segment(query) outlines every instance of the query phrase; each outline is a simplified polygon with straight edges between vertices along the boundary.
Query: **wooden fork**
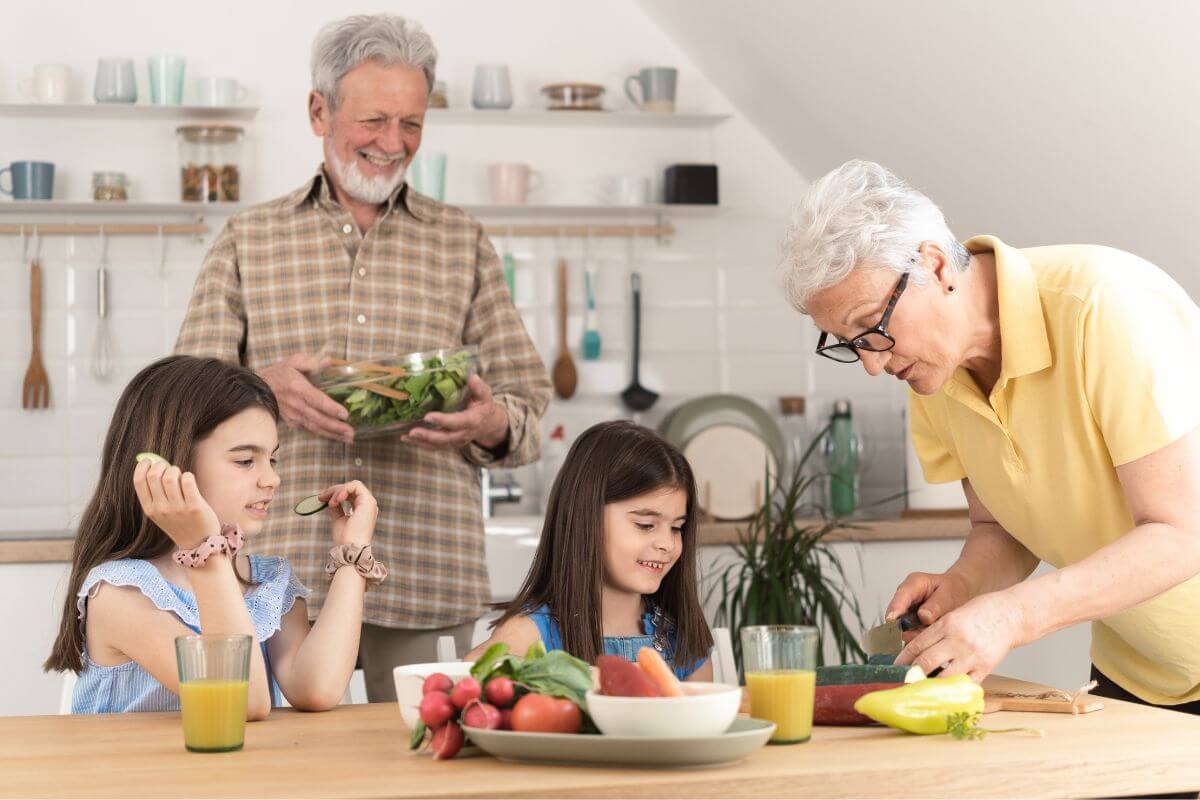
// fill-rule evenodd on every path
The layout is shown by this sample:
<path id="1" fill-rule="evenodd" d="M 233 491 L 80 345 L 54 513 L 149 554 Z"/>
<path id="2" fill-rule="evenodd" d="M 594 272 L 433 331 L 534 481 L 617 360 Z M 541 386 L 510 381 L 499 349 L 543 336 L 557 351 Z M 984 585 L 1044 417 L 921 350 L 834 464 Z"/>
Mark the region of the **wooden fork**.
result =
<path id="1" fill-rule="evenodd" d="M 31 262 L 30 275 L 30 306 L 32 341 L 32 350 L 29 365 L 25 374 L 22 389 L 22 406 L 26 409 L 48 408 L 50 403 L 50 388 L 47 374 L 42 360 L 40 342 L 42 306 L 42 274 L 39 262 L 35 259 Z"/>

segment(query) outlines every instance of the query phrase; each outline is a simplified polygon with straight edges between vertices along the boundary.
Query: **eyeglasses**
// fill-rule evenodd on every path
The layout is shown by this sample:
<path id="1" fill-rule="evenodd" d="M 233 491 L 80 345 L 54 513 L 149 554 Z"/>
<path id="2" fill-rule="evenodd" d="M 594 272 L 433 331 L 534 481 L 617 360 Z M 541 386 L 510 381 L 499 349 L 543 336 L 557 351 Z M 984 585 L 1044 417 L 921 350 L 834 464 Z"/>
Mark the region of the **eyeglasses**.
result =
<path id="1" fill-rule="evenodd" d="M 838 341 L 827 345 L 830 334 L 826 332 L 821 332 L 816 350 L 817 354 L 841 363 L 853 363 L 860 360 L 859 350 L 874 352 L 887 352 L 895 347 L 895 339 L 887 332 L 886 328 L 897 302 L 907 285 L 910 273 L 905 273 L 898 282 L 879 321 L 875 326 L 848 340 L 837 337 Z"/>

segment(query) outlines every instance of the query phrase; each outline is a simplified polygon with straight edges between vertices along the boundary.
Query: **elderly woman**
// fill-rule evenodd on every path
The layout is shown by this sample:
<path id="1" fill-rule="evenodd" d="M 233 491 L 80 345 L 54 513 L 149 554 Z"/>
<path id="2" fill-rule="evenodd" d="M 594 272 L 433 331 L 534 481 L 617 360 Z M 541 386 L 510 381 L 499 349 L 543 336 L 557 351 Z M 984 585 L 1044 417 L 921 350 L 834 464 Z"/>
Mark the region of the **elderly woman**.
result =
<path id="1" fill-rule="evenodd" d="M 962 481 L 969 508 L 970 532 L 958 560 L 943 574 L 913 573 L 899 586 L 885 614 L 888 620 L 915 608 L 924 627 L 906 646 L 896 661 L 982 680 L 1014 648 L 1084 620 L 1092 622 L 1092 673 L 1101 694 L 1200 713 L 1200 408 L 1200 310 L 1172 279 L 1144 259 L 1103 246 L 1069 245 L 1017 249 L 990 235 L 957 242 L 937 205 L 878 164 L 853 160 L 817 181 L 803 200 L 787 240 L 783 279 L 791 302 L 821 329 L 817 354 L 907 382 L 911 391 L 911 435 L 928 482 Z M 1030 579 L 1041 560 L 1058 570 Z"/>

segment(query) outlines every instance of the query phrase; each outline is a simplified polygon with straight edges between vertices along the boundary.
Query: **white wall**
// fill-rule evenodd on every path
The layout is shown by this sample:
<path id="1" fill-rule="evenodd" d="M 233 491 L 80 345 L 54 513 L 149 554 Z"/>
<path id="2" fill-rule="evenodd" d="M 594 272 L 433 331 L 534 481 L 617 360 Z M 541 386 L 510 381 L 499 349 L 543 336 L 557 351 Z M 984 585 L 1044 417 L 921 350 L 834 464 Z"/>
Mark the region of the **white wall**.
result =
<path id="1" fill-rule="evenodd" d="M 978 0 L 971 2 L 860 0 L 842 3 L 778 3 L 767 0 L 699 4 L 682 0 L 639 0 L 639 4 L 696 60 L 699 67 L 804 175 L 814 179 L 850 158 L 868 158 L 890 166 L 941 205 L 953 230 L 961 237 L 990 232 L 1016 246 L 1084 242 L 1116 246 L 1137 253 L 1167 270 L 1195 297 L 1200 295 L 1198 201 L 1194 188 L 1200 180 L 1200 108 L 1190 100 L 1200 94 L 1200 4 L 1137 0 Z"/>

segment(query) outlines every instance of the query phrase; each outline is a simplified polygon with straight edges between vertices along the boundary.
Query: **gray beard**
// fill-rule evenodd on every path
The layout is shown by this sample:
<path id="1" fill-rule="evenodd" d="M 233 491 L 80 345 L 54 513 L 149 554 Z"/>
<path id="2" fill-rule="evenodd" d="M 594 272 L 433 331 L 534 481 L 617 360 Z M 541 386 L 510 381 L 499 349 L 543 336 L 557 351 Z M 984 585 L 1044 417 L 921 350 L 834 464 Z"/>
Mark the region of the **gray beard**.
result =
<path id="1" fill-rule="evenodd" d="M 355 157 L 349 163 L 343 162 L 334 154 L 331 159 L 332 170 L 342 190 L 355 200 L 359 202 L 378 205 L 384 203 L 400 186 L 406 178 L 406 165 L 402 164 L 397 170 L 396 174 L 390 177 L 384 176 L 368 179 L 360 170 Z"/>

